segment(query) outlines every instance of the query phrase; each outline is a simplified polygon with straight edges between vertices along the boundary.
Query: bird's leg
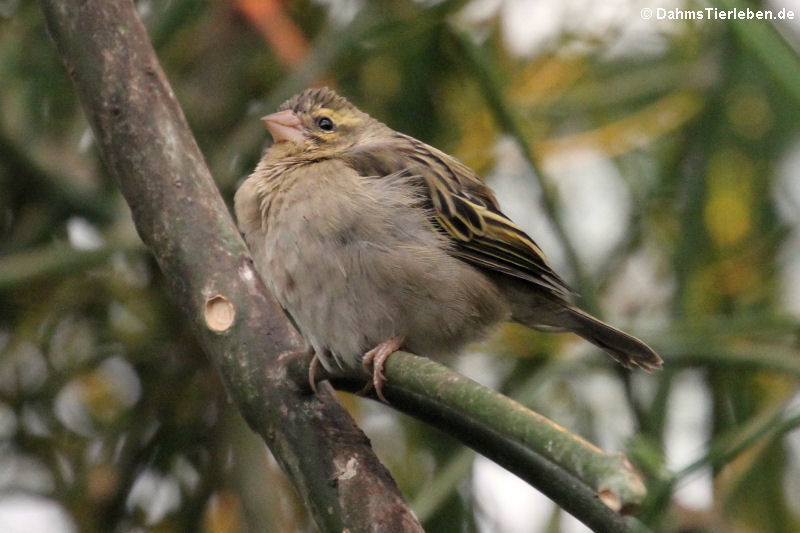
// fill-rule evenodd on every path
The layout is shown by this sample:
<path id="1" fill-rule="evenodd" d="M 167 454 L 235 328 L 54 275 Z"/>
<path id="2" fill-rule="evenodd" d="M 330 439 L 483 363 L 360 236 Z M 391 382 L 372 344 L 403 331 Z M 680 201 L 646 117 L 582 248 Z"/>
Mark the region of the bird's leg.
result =
<path id="1" fill-rule="evenodd" d="M 374 387 L 376 394 L 380 400 L 387 404 L 389 403 L 383 395 L 382 390 L 382 385 L 387 380 L 383 372 L 383 367 L 385 362 L 391 354 L 400 349 L 404 341 L 400 336 L 396 336 L 382 342 L 365 354 L 362 361 L 362 365 L 364 369 L 368 374 L 372 374 L 372 380 L 357 394 L 364 395 Z"/>

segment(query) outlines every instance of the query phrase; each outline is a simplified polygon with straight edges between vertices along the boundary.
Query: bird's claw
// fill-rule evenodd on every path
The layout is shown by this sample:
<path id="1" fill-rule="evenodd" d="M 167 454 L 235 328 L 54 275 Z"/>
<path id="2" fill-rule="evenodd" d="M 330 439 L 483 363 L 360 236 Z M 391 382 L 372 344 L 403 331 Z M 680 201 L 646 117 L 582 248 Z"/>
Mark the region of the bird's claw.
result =
<path id="1" fill-rule="evenodd" d="M 358 394 L 364 396 L 374 388 L 377 397 L 384 403 L 389 403 L 383 394 L 382 389 L 383 384 L 386 380 L 383 370 L 385 362 L 391 354 L 400 349 L 403 343 L 403 338 L 396 336 L 382 342 L 365 354 L 361 364 L 366 372 L 372 375 L 372 378 Z"/>
<path id="2" fill-rule="evenodd" d="M 308 376 L 309 384 L 315 395 L 317 392 L 317 386 L 316 381 L 319 364 L 319 358 L 315 351 L 309 365 Z"/>

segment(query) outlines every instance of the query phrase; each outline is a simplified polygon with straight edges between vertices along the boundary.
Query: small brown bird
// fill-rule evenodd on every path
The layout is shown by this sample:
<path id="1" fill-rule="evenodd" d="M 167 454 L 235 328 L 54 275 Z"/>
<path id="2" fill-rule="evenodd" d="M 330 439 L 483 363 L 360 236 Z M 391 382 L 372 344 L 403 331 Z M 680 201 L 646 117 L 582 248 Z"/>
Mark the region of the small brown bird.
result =
<path id="1" fill-rule="evenodd" d="M 450 156 L 418 140 L 395 131 L 361 111 L 329 88 L 305 90 L 262 119 L 275 141 L 234 197 L 237 220 L 264 280 L 283 307 L 289 312 L 315 353 L 310 380 L 317 360 L 329 371 L 362 366 L 372 373 L 374 386 L 380 398 L 385 358 L 400 348 L 426 356 L 441 357 L 487 335 L 500 322 L 510 320 L 538 329 L 574 332 L 606 351 L 626 368 L 660 369 L 663 360 L 643 342 L 602 322 L 568 303 L 570 288 L 551 268 L 535 241 L 503 214 L 491 190 L 467 167 Z"/>

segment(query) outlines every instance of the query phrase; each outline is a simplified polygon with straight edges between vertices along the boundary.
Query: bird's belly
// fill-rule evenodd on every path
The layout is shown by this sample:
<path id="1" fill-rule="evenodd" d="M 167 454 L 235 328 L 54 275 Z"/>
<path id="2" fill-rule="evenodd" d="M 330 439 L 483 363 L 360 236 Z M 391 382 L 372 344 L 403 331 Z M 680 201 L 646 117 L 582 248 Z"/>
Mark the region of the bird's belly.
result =
<path id="1" fill-rule="evenodd" d="M 364 353 L 381 342 L 395 336 L 404 338 L 404 348 L 421 355 L 436 357 L 455 351 L 465 343 L 479 339 L 495 324 L 509 316 L 507 305 L 494 284 L 480 272 L 450 255 L 442 248 L 423 242 L 412 242 L 396 236 L 379 235 L 374 239 L 360 232 L 352 232 L 345 226 L 333 228 L 306 218 L 305 223 L 267 233 L 269 255 L 264 258 L 263 271 L 269 273 L 268 283 L 277 298 L 293 318 L 326 367 L 358 367 Z M 324 357 L 329 351 L 333 360 Z"/>

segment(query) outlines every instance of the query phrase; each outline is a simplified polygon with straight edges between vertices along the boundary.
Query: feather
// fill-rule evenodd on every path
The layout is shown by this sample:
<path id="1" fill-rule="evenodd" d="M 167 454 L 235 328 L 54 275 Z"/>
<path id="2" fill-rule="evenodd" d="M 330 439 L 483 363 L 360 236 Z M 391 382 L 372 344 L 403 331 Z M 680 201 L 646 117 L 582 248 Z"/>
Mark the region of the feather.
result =
<path id="1" fill-rule="evenodd" d="M 492 193 L 469 168 L 450 156 L 413 138 L 392 131 L 392 137 L 374 139 L 368 143 L 360 143 L 345 152 L 343 156 L 350 167 L 365 176 L 383 175 L 388 176 L 404 171 L 407 175 L 416 177 L 432 208 L 432 225 L 450 238 L 453 244 L 451 255 L 479 267 L 528 281 L 561 297 L 574 292 L 561 277 L 553 271 L 540 247 L 518 226 L 502 213 Z"/>

